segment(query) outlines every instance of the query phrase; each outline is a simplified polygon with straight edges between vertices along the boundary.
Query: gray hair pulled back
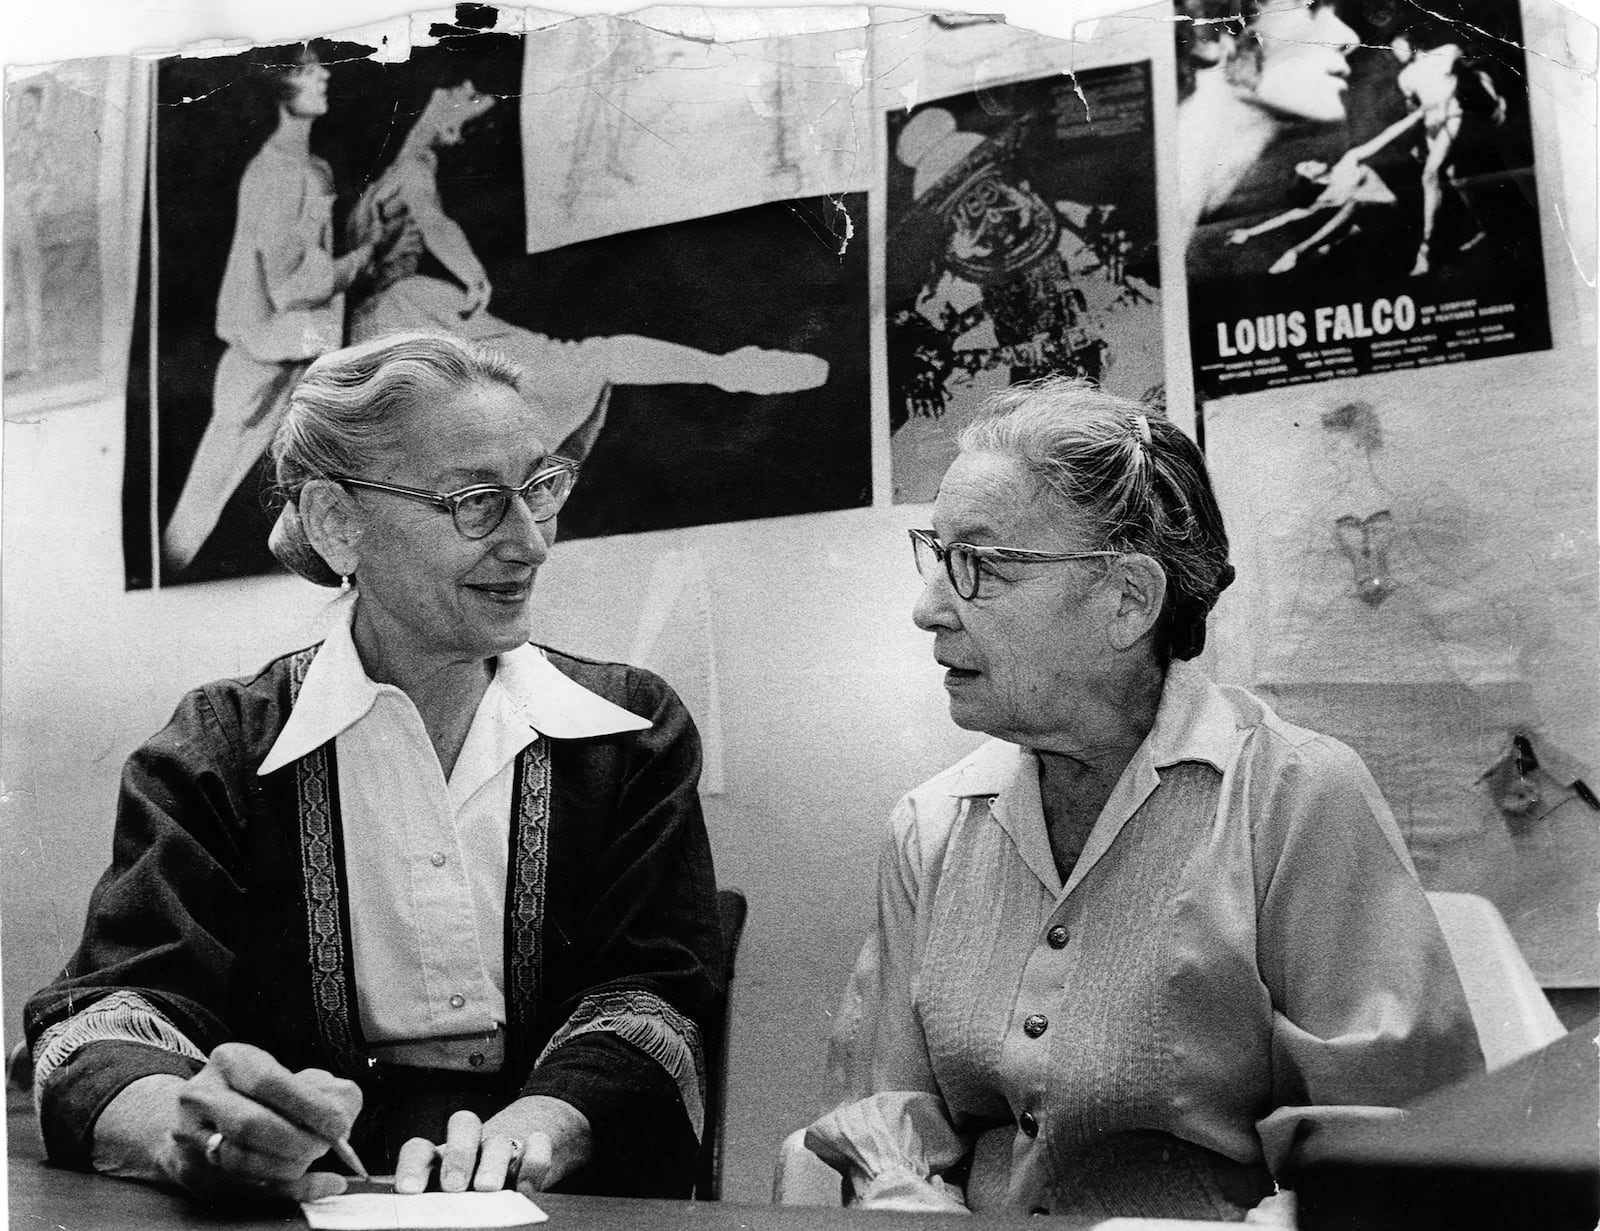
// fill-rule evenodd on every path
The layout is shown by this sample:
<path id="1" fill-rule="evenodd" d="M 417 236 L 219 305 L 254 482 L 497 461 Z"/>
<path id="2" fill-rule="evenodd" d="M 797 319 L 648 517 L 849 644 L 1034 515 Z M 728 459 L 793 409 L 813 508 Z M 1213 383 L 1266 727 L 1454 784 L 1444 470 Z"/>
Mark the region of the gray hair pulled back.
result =
<path id="1" fill-rule="evenodd" d="M 493 350 L 450 335 L 417 332 L 390 335 L 328 353 L 312 362 L 296 386 L 268 451 L 275 470 L 275 494 L 284 504 L 269 538 L 269 548 L 282 565 L 315 584 L 337 587 L 341 580 L 311 545 L 298 515 L 298 499 L 306 483 L 338 473 L 358 475 L 394 444 L 406 411 L 415 406 L 426 406 L 472 387 L 499 384 L 517 391 L 521 372 L 514 364 Z"/>
<path id="2" fill-rule="evenodd" d="M 1155 651 L 1160 662 L 1195 658 L 1205 645 L 1207 615 L 1234 577 L 1223 520 L 1199 448 L 1160 411 L 1075 378 L 1050 377 L 1013 386 L 992 396 L 960 435 L 961 451 L 989 451 L 1017 458 L 1052 497 L 1087 521 L 1091 548 L 1147 554 L 1167 573 L 1167 592 L 1155 632 Z"/>

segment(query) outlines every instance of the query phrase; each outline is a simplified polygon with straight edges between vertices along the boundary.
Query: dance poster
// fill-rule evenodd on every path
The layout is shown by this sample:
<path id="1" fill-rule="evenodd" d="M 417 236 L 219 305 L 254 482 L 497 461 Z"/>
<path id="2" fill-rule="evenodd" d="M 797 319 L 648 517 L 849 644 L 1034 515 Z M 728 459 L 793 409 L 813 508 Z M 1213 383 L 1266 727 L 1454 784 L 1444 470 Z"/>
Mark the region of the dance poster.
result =
<path id="1" fill-rule="evenodd" d="M 129 375 L 124 496 L 124 559 L 129 589 L 266 573 L 278 567 L 265 546 L 273 515 L 266 450 L 295 380 L 316 355 L 346 344 L 353 321 L 413 245 L 392 214 L 382 235 L 357 217 L 363 190 L 424 146 L 434 161 L 437 196 L 488 269 L 521 252 L 522 180 L 515 110 L 493 102 L 515 95 L 522 67 L 518 37 L 464 31 L 399 63 L 379 63 L 359 44 L 319 40 L 218 57 L 171 57 L 158 63 L 153 131 L 154 190 L 150 197 Z M 448 147 L 427 139 L 419 124 L 437 132 L 456 120 L 467 139 Z"/>
<path id="2" fill-rule="evenodd" d="M 860 194 L 790 200 L 529 254 L 519 102 L 526 47 L 520 35 L 434 25 L 434 42 L 386 63 L 362 45 L 321 40 L 223 57 L 165 59 L 158 67 L 153 192 L 130 369 L 124 503 L 126 584 L 135 589 L 275 571 L 266 543 L 275 508 L 266 451 L 296 380 L 318 354 L 398 330 L 449 331 L 494 347 L 521 365 L 549 416 L 549 446 L 584 463 L 578 486 L 562 515 L 561 536 L 629 532 L 861 505 L 870 501 L 864 201 Z"/>
<path id="3" fill-rule="evenodd" d="M 589 421 L 595 440 L 569 451 L 585 456 L 578 485 L 561 515 L 562 538 L 608 535 L 866 506 L 871 503 L 871 446 L 865 194 L 849 193 L 768 203 L 707 218 L 644 229 L 526 256 L 503 266 L 506 316 L 554 336 L 604 340 L 622 347 L 601 415 Z M 693 373 L 649 375 L 648 356 L 668 344 Z"/>
<path id="4" fill-rule="evenodd" d="M 1180 22 L 1180 179 L 1191 232 L 1187 247 L 1190 335 L 1197 393 L 1207 397 L 1545 349 L 1551 347 L 1519 14 L 1515 0 L 1453 0 L 1447 5 L 1332 5 L 1268 10 L 1242 25 L 1242 40 L 1219 23 L 1201 44 L 1192 27 Z"/>
<path id="5" fill-rule="evenodd" d="M 986 394 L 1014 382 L 1054 374 L 1082 376 L 1128 396 L 1164 404 L 1164 361 L 1159 284 L 1149 63 L 1140 62 L 1027 81 L 945 98 L 887 116 L 886 245 L 888 375 L 894 496 L 896 502 L 929 502 L 955 451 L 956 436 Z"/>

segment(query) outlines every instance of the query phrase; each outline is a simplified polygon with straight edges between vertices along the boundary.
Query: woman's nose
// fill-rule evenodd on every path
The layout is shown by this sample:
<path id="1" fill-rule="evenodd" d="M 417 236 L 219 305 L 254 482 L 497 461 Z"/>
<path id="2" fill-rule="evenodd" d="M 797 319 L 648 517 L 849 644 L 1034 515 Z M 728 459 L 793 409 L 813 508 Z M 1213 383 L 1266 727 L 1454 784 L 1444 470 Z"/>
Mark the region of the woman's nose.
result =
<path id="1" fill-rule="evenodd" d="M 960 617 L 953 592 L 947 579 L 941 576 L 934 580 L 925 582 L 913 606 L 912 618 L 917 628 L 928 632 L 959 627 Z"/>
<path id="2" fill-rule="evenodd" d="M 556 536 L 556 518 L 552 516 L 542 521 L 537 520 L 527 497 L 513 497 L 497 534 L 500 549 L 515 552 L 517 557 L 535 565 L 541 564 L 548 558 Z"/>

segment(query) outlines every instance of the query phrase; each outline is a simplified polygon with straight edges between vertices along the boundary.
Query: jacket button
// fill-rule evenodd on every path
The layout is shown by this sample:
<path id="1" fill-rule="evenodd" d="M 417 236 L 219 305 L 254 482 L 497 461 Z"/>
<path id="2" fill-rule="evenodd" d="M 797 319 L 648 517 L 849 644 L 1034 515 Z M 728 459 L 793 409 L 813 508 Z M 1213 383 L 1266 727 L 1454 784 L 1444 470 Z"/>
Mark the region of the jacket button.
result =
<path id="1" fill-rule="evenodd" d="M 464 996 L 460 994 L 455 994 L 449 997 L 448 1003 L 452 1009 L 458 1009 L 463 1008 L 466 1002 Z"/>
<path id="2" fill-rule="evenodd" d="M 1024 1111 L 1020 1116 L 1018 1121 L 1019 1127 L 1026 1136 L 1032 1138 L 1037 1136 L 1039 1129 L 1038 1121 L 1032 1113 Z"/>
<path id="3" fill-rule="evenodd" d="M 435 851 L 430 857 L 430 862 L 433 867 L 438 868 L 443 867 L 447 861 L 447 856 L 441 851 Z"/>
<path id="4" fill-rule="evenodd" d="M 1031 1038 L 1039 1038 L 1048 1028 L 1048 1018 L 1041 1014 L 1032 1014 L 1027 1017 L 1023 1024 L 1024 1033 Z"/>
<path id="5" fill-rule="evenodd" d="M 1063 948 L 1068 944 L 1069 934 L 1067 927 L 1061 925 L 1057 925 L 1050 928 L 1047 934 L 1047 940 L 1050 947 L 1058 950 Z"/>
<path id="6" fill-rule="evenodd" d="M 485 1062 L 485 1057 L 483 1053 L 479 1052 L 474 1052 L 469 1055 L 468 1060 L 469 1065 L 474 1068 L 481 1067 Z"/>

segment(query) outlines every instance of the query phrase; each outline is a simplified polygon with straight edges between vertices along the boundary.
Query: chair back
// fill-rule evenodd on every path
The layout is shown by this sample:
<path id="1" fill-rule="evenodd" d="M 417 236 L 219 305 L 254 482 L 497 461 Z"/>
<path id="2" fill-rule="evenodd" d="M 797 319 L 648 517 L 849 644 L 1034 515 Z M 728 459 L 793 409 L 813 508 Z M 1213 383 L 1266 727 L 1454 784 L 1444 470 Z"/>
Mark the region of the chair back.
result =
<path id="1" fill-rule="evenodd" d="M 1493 1071 L 1542 1048 L 1566 1033 L 1495 905 L 1483 897 L 1470 893 L 1430 892 L 1426 894 L 1439 923 L 1462 984 L 1489 1071 Z"/>
<path id="2" fill-rule="evenodd" d="M 9 1054 L 6 1063 L 6 1085 L 8 1090 L 31 1093 L 33 1082 L 33 1067 L 31 1055 L 26 1042 L 18 1042 Z"/>
<path id="3" fill-rule="evenodd" d="M 704 1123 L 694 1182 L 694 1197 L 698 1200 L 721 1200 L 726 1109 L 728 1045 L 731 1022 L 732 990 L 737 954 L 749 907 L 744 894 L 738 889 L 719 889 L 716 896 L 723 948 L 722 984 L 719 1002 L 713 1005 L 708 1017 L 703 1041 L 707 1066 L 707 1092 Z"/>

